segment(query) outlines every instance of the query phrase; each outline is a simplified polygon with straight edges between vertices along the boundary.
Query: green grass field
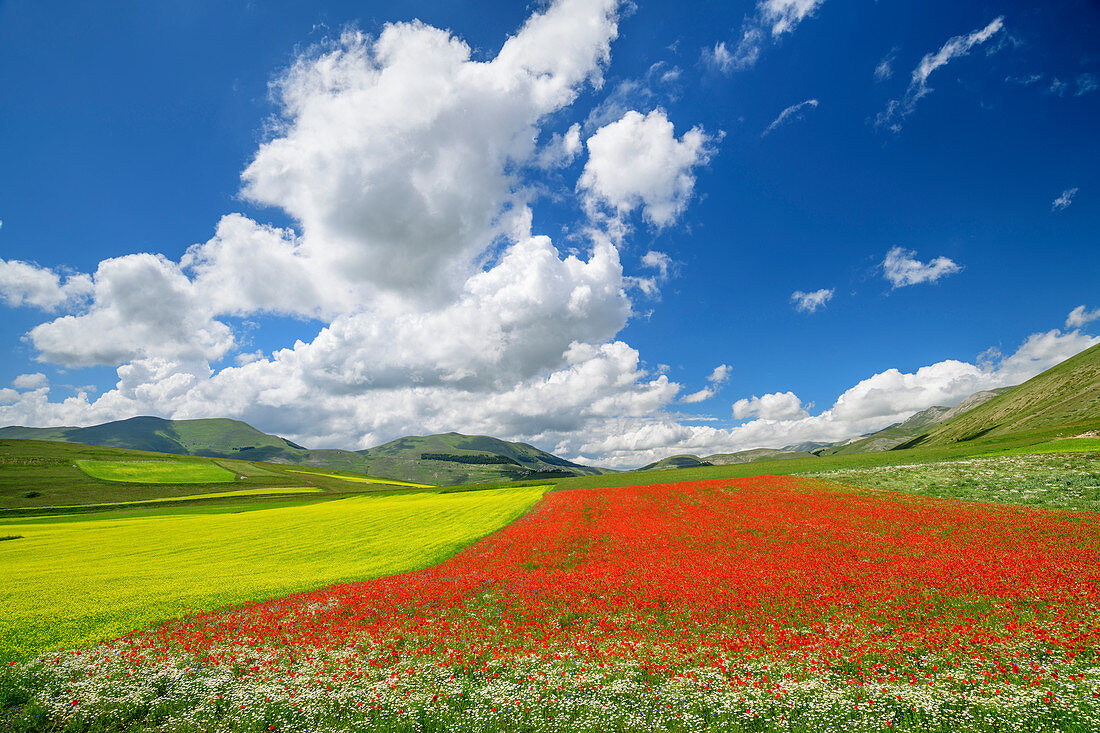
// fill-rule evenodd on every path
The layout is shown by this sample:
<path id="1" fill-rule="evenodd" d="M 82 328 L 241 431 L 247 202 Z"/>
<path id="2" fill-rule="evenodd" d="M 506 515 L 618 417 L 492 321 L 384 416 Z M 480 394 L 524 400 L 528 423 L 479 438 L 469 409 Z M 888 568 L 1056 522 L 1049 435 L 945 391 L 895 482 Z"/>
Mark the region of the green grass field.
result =
<path id="1" fill-rule="evenodd" d="M 367 476 L 351 475 L 340 475 L 331 473 L 301 470 L 297 469 L 285 469 L 290 473 L 319 477 L 337 479 L 345 481 L 417 488 L 436 488 L 435 486 L 428 484 L 415 483 L 383 478 L 379 478 Z"/>
<path id="2" fill-rule="evenodd" d="M 538 487 L 438 494 L 356 497 L 301 506 L 236 513 L 195 514 L 187 513 L 131 518 L 0 521 L 0 535 L 19 538 L 0 542 L 0 659 L 22 659 L 48 649 L 107 639 L 194 610 L 220 607 L 254 599 L 265 599 L 336 583 L 396 573 L 435 564 L 475 540 L 508 524 L 533 506 L 548 487 Z"/>
<path id="3" fill-rule="evenodd" d="M 1094 437 L 1087 438 L 1077 438 L 1054 440 L 1027 447 L 1021 447 L 991 452 L 984 455 L 1023 455 L 1071 453 L 1100 453 L 1100 438 Z"/>
<path id="4" fill-rule="evenodd" d="M 106 481 L 133 483 L 164 483 L 169 484 L 200 483 L 226 483 L 236 481 L 236 475 L 222 467 L 208 462 L 180 461 L 125 461 L 79 460 L 75 464 L 90 477 Z"/>

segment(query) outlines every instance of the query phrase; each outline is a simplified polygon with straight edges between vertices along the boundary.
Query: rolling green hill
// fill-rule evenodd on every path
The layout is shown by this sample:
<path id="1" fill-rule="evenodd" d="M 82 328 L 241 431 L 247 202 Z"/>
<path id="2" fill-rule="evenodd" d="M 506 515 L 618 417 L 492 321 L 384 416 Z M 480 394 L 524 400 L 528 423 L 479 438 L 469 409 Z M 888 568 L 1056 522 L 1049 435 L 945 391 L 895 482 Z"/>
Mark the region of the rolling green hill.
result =
<path id="1" fill-rule="evenodd" d="M 813 451 L 818 455 L 840 455 L 890 450 L 907 443 L 928 432 L 934 427 L 943 423 L 979 406 L 1012 388 L 1001 388 L 993 390 L 979 392 L 969 396 L 953 407 L 934 406 L 913 415 L 906 420 L 871 434 Z"/>
<path id="2" fill-rule="evenodd" d="M 668 457 L 642 467 L 638 471 L 661 470 L 668 470 L 699 467 L 713 465 L 695 455 L 686 454 Z"/>
<path id="3" fill-rule="evenodd" d="M 221 418 L 186 420 L 173 420 L 144 416 L 88 427 L 29 428 L 20 426 L 0 428 L 0 439 L 57 441 L 182 455 L 237 459 L 326 468 L 413 482 L 441 485 L 594 475 L 604 473 L 602 469 L 581 466 L 522 443 L 513 443 L 486 436 L 469 436 L 456 433 L 404 437 L 370 450 L 308 449 L 278 436 L 266 434 L 241 421 Z"/>
<path id="4" fill-rule="evenodd" d="M 487 436 L 470 436 L 452 432 L 425 436 L 407 436 L 359 453 L 366 459 L 371 473 L 441 485 L 597 475 L 605 473 L 604 469 L 583 466 L 563 459 L 524 443 L 510 442 Z"/>
<path id="5" fill-rule="evenodd" d="M 1100 345 L 1096 345 L 1045 371 L 1024 383 L 1005 392 L 977 407 L 941 424 L 909 441 L 912 446 L 938 446 L 1031 431 L 1065 428 L 1067 434 L 1076 434 L 1100 428 Z"/>
<path id="6" fill-rule="evenodd" d="M 227 458 L 246 458 L 260 461 L 282 458 L 291 461 L 306 449 L 280 437 L 266 434 L 241 421 L 220 418 L 187 420 L 168 420 L 147 415 L 84 428 L 74 427 L 41 428 L 11 427 L 0 428 L 0 438 L 57 441 L 177 454 Z"/>

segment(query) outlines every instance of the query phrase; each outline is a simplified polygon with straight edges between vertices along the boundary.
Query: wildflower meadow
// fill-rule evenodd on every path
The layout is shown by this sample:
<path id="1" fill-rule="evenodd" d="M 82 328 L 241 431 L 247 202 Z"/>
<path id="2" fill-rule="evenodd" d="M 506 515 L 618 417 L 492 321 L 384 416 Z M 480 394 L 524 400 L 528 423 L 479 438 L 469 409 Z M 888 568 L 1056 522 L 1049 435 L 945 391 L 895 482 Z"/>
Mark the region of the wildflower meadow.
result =
<path id="1" fill-rule="evenodd" d="M 422 570 L 179 619 L 100 646 L 41 655 L 8 671 L 5 695 L 23 700 L 15 729 L 44 729 L 42 721 L 63 721 L 67 730 L 125 730 L 141 727 L 167 731 L 524 730 L 818 731 L 822 730 L 1089 731 L 1100 728 L 1100 535 L 1096 513 L 962 502 L 849 487 L 810 478 L 758 478 L 551 492 L 526 516 L 438 565 Z"/>

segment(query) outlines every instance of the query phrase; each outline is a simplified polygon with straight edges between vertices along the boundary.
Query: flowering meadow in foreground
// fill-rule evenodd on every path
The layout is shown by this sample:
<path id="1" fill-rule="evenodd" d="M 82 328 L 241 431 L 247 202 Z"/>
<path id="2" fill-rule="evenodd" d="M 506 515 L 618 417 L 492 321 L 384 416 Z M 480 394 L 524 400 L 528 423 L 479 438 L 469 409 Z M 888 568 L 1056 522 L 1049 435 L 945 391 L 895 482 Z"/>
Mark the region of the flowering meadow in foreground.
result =
<path id="1" fill-rule="evenodd" d="M 835 469 L 806 475 L 840 483 L 907 493 L 919 493 L 946 498 L 1007 503 L 1061 509 L 1100 511 L 1100 451 L 1059 453 L 1041 452 L 1034 454 L 990 456 L 938 462 Z M 1051 441 L 1061 445 L 1085 442 L 1093 439 Z M 1051 451 L 1038 446 L 1039 451 Z"/>
<path id="2" fill-rule="evenodd" d="M 216 731 L 410 730 L 792 730 L 1034 730 L 1089 731 L 1100 729 L 1100 518 L 1098 514 L 967 503 L 846 488 L 808 478 L 759 478 L 551 493 L 525 517 L 434 568 L 178 620 L 100 647 L 51 654 L 14 668 L 3 685 L 7 722 L 13 729 Z"/>

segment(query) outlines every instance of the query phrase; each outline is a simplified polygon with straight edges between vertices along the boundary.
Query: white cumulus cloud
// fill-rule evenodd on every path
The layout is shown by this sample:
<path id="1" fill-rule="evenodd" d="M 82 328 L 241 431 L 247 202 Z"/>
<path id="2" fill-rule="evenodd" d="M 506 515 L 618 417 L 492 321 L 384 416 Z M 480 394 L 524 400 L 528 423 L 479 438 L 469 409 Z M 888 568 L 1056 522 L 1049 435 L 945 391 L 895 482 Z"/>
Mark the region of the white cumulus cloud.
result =
<path id="1" fill-rule="evenodd" d="M 916 252 L 900 247 L 894 247 L 888 252 L 881 265 L 885 277 L 895 289 L 901 287 L 923 283 L 933 283 L 946 276 L 959 272 L 962 268 L 949 258 L 941 256 L 925 263 L 916 259 Z"/>
<path id="2" fill-rule="evenodd" d="M 48 386 L 49 381 L 45 374 L 38 372 L 18 375 L 12 382 L 13 387 L 20 390 L 33 390 Z"/>
<path id="3" fill-rule="evenodd" d="M 711 138 L 698 127 L 692 128 L 677 139 L 672 123 L 664 111 L 657 109 L 644 116 L 636 111 L 629 111 L 620 119 L 600 128 L 587 142 L 589 157 L 578 183 L 578 189 L 584 192 L 587 205 L 592 212 L 608 206 L 616 216 L 621 217 L 640 207 L 645 219 L 657 227 L 664 227 L 675 221 L 685 209 L 694 191 L 695 179 L 694 169 L 709 161 Z"/>
<path id="4" fill-rule="evenodd" d="M 581 127 L 580 123 L 574 123 L 563 133 L 554 133 L 549 141 L 539 153 L 536 160 L 539 167 L 544 168 L 562 168 L 571 164 L 582 150 Z"/>
<path id="5" fill-rule="evenodd" d="M 690 404 L 702 402 L 707 400 L 714 396 L 715 392 L 712 388 L 706 387 L 698 391 L 685 395 L 680 400 L 680 402 Z"/>
<path id="6" fill-rule="evenodd" d="M 34 327 L 27 335 L 43 360 L 70 366 L 89 366 L 99 364 L 118 364 L 137 358 L 157 356 L 188 360 L 218 360 L 236 344 L 228 325 L 214 319 L 209 308 L 197 298 L 194 286 L 177 264 L 160 255 L 144 253 L 109 259 L 100 263 L 94 276 L 93 303 L 87 311 L 79 315 L 67 315 Z"/>
<path id="7" fill-rule="evenodd" d="M 706 379 L 713 384 L 717 385 L 722 384 L 728 381 L 731 375 L 732 367 L 727 364 L 720 364 L 714 368 L 710 375 L 708 375 Z"/>
<path id="8" fill-rule="evenodd" d="M 1065 324 L 1066 328 L 1074 329 L 1083 327 L 1095 320 L 1100 320 L 1100 308 L 1089 311 L 1084 304 L 1073 309 L 1068 316 Z"/>
<path id="9" fill-rule="evenodd" d="M 643 368 L 637 351 L 615 338 L 632 313 L 616 237 L 594 230 L 572 240 L 570 252 L 561 252 L 548 237 L 531 232 L 533 195 L 524 174 L 548 159 L 536 143 L 545 120 L 572 102 L 585 85 L 599 85 L 617 29 L 616 1 L 559 0 L 531 18 L 489 61 L 474 61 L 469 48 L 451 34 L 419 23 L 388 24 L 377 38 L 351 31 L 303 54 L 273 86 L 281 118 L 242 176 L 245 197 L 290 213 L 293 228 L 273 228 L 236 213 L 223 216 L 209 240 L 192 246 L 178 262 L 150 252 L 105 259 L 94 273 L 68 278 L 26 263 L 4 263 L 0 283 L 7 302 L 69 311 L 32 329 L 28 336 L 40 359 L 70 366 L 106 364 L 117 367 L 117 384 L 95 397 L 86 390 L 52 403 L 43 389 L 5 396 L 0 422 L 36 425 L 93 423 L 145 413 L 184 418 L 230 415 L 314 445 L 365 447 L 406 433 L 453 429 L 531 439 L 553 447 L 568 436 L 659 412 L 679 396 L 681 385 Z M 646 138 L 678 171 L 670 185 L 654 173 L 634 194 L 651 222 L 670 222 L 691 197 L 691 167 L 704 161 L 705 135 L 697 129 L 675 139 L 663 111 L 641 121 L 668 123 L 669 136 Z M 227 318 L 267 313 L 322 321 L 317 336 L 271 351 L 244 351 Z M 573 124 L 555 141 L 557 165 L 581 150 L 581 127 Z M 640 259 L 655 283 L 667 277 L 672 259 L 654 249 Z"/>
<path id="10" fill-rule="evenodd" d="M 91 278 L 84 274 L 69 275 L 64 280 L 56 271 L 23 261 L 0 259 L 0 297 L 8 307 L 30 306 L 49 311 L 65 306 L 77 304 L 91 294 L 92 288 Z"/>
<path id="11" fill-rule="evenodd" d="M 732 410 L 734 418 L 739 419 L 754 417 L 764 420 L 789 420 L 799 418 L 808 417 L 808 413 L 797 396 L 793 392 L 775 393 L 766 394 L 761 397 L 754 396 L 750 398 L 737 400 L 733 405 Z"/>
<path id="12" fill-rule="evenodd" d="M 814 312 L 825 305 L 828 301 L 832 299 L 835 293 L 835 289 L 818 289 L 820 290 L 810 292 L 796 291 L 791 295 L 791 300 L 794 304 L 796 309 L 801 312 Z"/>

